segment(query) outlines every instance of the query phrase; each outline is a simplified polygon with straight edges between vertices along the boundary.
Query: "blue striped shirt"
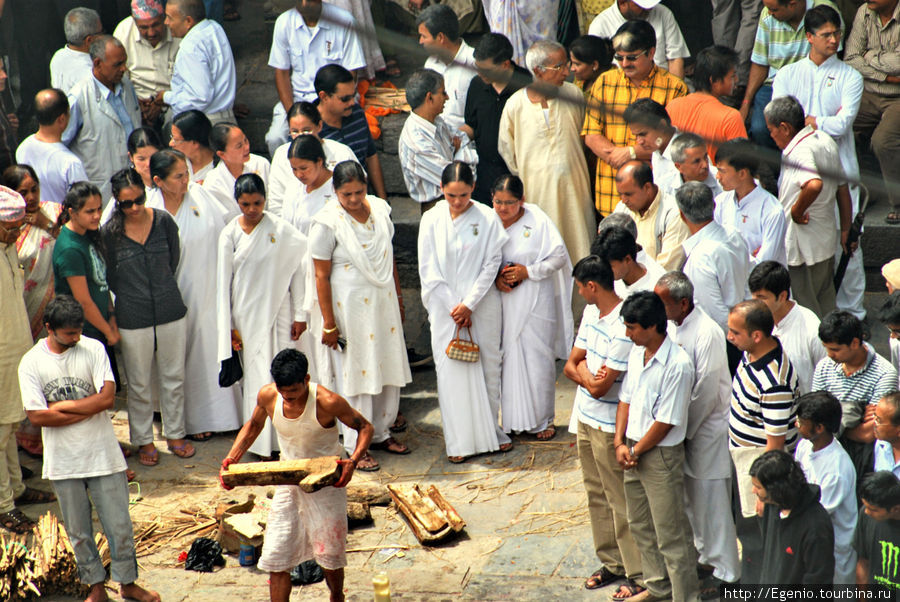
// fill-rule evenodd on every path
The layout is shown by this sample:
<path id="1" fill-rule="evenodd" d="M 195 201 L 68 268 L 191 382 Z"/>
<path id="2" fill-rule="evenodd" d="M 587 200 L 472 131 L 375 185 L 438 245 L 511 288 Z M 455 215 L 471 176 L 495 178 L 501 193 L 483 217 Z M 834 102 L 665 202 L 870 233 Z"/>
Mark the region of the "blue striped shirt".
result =
<path id="1" fill-rule="evenodd" d="M 344 144 L 352 149 L 359 163 L 365 166 L 367 158 L 376 154 L 376 147 L 368 126 L 364 110 L 357 104 L 353 104 L 351 111 L 351 115 L 342 118 L 341 128 L 335 128 L 322 121 L 321 138 L 335 140 Z"/>
<path id="2" fill-rule="evenodd" d="M 602 367 L 622 372 L 604 396 L 598 399 L 591 396 L 585 388 L 579 386 L 576 393 L 575 410 L 578 421 L 607 433 L 615 433 L 615 421 L 620 388 L 627 369 L 629 356 L 633 343 L 625 334 L 625 328 L 620 316 L 621 302 L 605 316 L 600 316 L 598 308 L 594 305 L 589 305 L 585 308 L 574 347 L 585 350 L 587 366 L 591 373 L 596 375 Z"/>

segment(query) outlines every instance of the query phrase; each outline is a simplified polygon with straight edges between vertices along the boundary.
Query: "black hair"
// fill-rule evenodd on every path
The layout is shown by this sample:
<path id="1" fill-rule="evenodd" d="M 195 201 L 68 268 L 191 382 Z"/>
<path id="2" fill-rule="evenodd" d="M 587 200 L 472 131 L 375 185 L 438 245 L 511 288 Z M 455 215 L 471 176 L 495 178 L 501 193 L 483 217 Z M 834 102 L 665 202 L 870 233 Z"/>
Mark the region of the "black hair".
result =
<path id="1" fill-rule="evenodd" d="M 62 90 L 51 88 L 41 92 L 52 92 L 53 98 L 43 102 L 35 100 L 35 114 L 38 124 L 42 126 L 47 126 L 51 125 L 61 116 L 69 112 L 70 107 L 67 96 Z"/>
<path id="2" fill-rule="evenodd" d="M 179 128 L 184 141 L 195 142 L 206 148 L 210 146 L 210 136 L 212 125 L 207 116 L 201 111 L 193 109 L 177 114 L 171 123 Z"/>
<path id="3" fill-rule="evenodd" d="M 129 136 L 126 144 L 128 152 L 133 155 L 141 148 L 151 147 L 157 150 L 164 148 L 157 133 L 152 129 L 144 127 L 140 127 L 133 130 Z"/>
<path id="4" fill-rule="evenodd" d="M 114 237 L 124 236 L 124 221 L 125 217 L 119 207 L 118 201 L 120 192 L 125 188 L 134 187 L 138 188 L 142 194 L 146 194 L 143 180 L 138 172 L 133 168 L 125 168 L 116 172 L 110 179 L 114 201 L 114 206 L 108 223 L 103 229 Z"/>
<path id="5" fill-rule="evenodd" d="M 859 490 L 859 498 L 871 505 L 887 511 L 891 510 L 900 504 L 900 481 L 891 471 L 883 470 L 867 474 L 862 478 Z"/>
<path id="6" fill-rule="evenodd" d="M 759 162 L 758 152 L 752 143 L 747 138 L 737 138 L 723 142 L 717 147 L 715 158 L 716 163 L 722 162 L 726 163 L 736 170 L 747 169 L 753 177 L 758 174 Z"/>
<path id="7" fill-rule="evenodd" d="M 816 425 L 822 424 L 828 432 L 834 435 L 838 434 L 841 426 L 842 412 L 842 406 L 836 397 L 828 391 L 817 391 L 801 395 L 797 401 L 797 418 L 807 420 Z"/>
<path id="8" fill-rule="evenodd" d="M 95 196 L 101 199 L 101 207 L 102 205 L 102 197 L 99 188 L 92 183 L 85 181 L 80 181 L 72 184 L 65 196 L 62 206 L 62 210 L 57 221 L 58 228 L 64 226 L 70 219 L 70 212 L 82 210 L 88 201 Z M 105 248 L 99 230 L 87 230 L 85 235 L 90 243 L 92 244 L 102 257 L 105 257 Z"/>
<path id="9" fill-rule="evenodd" d="M 900 289 L 896 290 L 887 297 L 878 312 L 878 319 L 886 325 L 900 325 Z"/>
<path id="10" fill-rule="evenodd" d="M 633 102 L 626 107 L 623 116 L 628 125 L 637 124 L 643 125 L 655 129 L 663 129 L 671 127 L 671 119 L 665 108 L 661 104 L 650 98 L 641 98 Z"/>
<path id="11" fill-rule="evenodd" d="M 474 59 L 479 61 L 490 60 L 495 64 L 501 64 L 508 60 L 512 61 L 513 53 L 513 48 L 511 43 L 507 37 L 498 33 L 485 33 L 474 48 Z"/>
<path id="12" fill-rule="evenodd" d="M 858 339 L 862 343 L 865 339 L 863 322 L 847 311 L 835 310 L 826 315 L 820 323 L 818 330 L 818 336 L 823 343 L 829 343 L 843 345 L 850 345 L 854 339 Z"/>
<path id="13" fill-rule="evenodd" d="M 697 55 L 692 80 L 698 91 L 711 92 L 713 81 L 723 80 L 731 70 L 736 68 L 738 61 L 738 53 L 732 48 L 719 45 L 714 45 L 701 50 Z"/>
<path id="14" fill-rule="evenodd" d="M 301 134 L 294 139 L 289 146 L 287 155 L 289 159 L 299 159 L 315 162 L 321 161 L 324 165 L 326 161 L 326 156 L 321 142 L 316 136 L 309 134 Z"/>
<path id="15" fill-rule="evenodd" d="M 332 95 L 336 92 L 338 84 L 354 82 L 353 74 L 349 70 L 338 64 L 327 64 L 319 69 L 316 74 L 314 80 L 314 88 L 317 95 L 322 92 L 328 95 Z"/>
<path id="16" fill-rule="evenodd" d="M 766 490 L 767 500 L 775 505 L 781 510 L 794 510 L 805 495 L 807 490 L 807 481 L 802 469 L 790 454 L 781 450 L 772 450 L 763 454 L 752 463 L 749 471 L 750 477 L 755 477 Z"/>
<path id="17" fill-rule="evenodd" d="M 0 177 L 0 184 L 17 191 L 27 176 L 33 179 L 36 184 L 41 185 L 36 173 L 30 165 L 24 164 L 15 164 L 5 169 Z"/>
<path id="18" fill-rule="evenodd" d="M 365 171 L 360 164 L 355 161 L 347 160 L 336 164 L 333 170 L 332 181 L 333 188 L 336 190 L 340 188 L 344 185 L 351 182 L 358 182 L 366 185 L 368 181 Z"/>
<path id="19" fill-rule="evenodd" d="M 820 4 L 807 10 L 804 17 L 804 28 L 806 33 L 813 34 L 823 26 L 829 23 L 833 25 L 839 30 L 843 27 L 840 16 L 835 9 L 827 5 Z"/>
<path id="20" fill-rule="evenodd" d="M 197 23 L 207 18 L 206 6 L 202 0 L 170 0 L 177 8 L 183 17 L 190 17 Z"/>
<path id="21" fill-rule="evenodd" d="M 433 4 L 421 12 L 416 20 L 416 28 L 423 23 L 430 34 L 433 38 L 442 32 L 450 41 L 455 43 L 459 38 L 459 21 L 457 15 L 449 6 L 442 4 Z"/>
<path id="22" fill-rule="evenodd" d="M 894 391 L 895 392 L 888 393 L 882 396 L 879 402 L 884 401 L 893 408 L 890 420 L 893 426 L 900 426 L 900 392 Z"/>
<path id="23" fill-rule="evenodd" d="M 782 292 L 787 292 L 789 298 L 791 284 L 790 275 L 786 267 L 774 260 L 766 260 L 754 267 L 749 276 L 748 281 L 748 286 L 751 293 L 763 290 L 770 292 L 777 298 Z"/>
<path id="24" fill-rule="evenodd" d="M 264 181 L 258 174 L 252 173 L 241 174 L 236 180 L 234 187 L 234 196 L 235 200 L 239 200 L 242 195 L 247 194 L 260 194 L 265 200 L 266 196 L 266 190 Z"/>
<path id="25" fill-rule="evenodd" d="M 626 52 L 646 51 L 657 46 L 657 37 L 654 28 L 645 20 L 639 19 L 637 20 L 629 20 L 621 25 L 612 37 L 612 44 L 614 49 Z"/>
<path id="26" fill-rule="evenodd" d="M 181 152 L 177 150 L 169 148 L 165 148 L 158 151 L 151 156 L 149 164 L 150 173 L 152 178 L 158 177 L 164 181 L 170 175 L 178 161 L 183 162 L 187 164 L 186 156 Z"/>
<path id="27" fill-rule="evenodd" d="M 232 130 L 236 128 L 240 130 L 239 126 L 233 123 L 220 123 L 213 126 L 210 131 L 209 140 L 209 145 L 214 154 L 213 161 L 216 166 L 222 159 L 218 156 L 218 152 L 223 152 L 227 149 L 228 140 Z"/>
<path id="28" fill-rule="evenodd" d="M 58 294 L 48 303 L 44 311 L 43 316 L 44 322 L 48 330 L 58 330 L 64 328 L 82 328 L 84 323 L 84 310 L 81 304 L 70 295 L 66 294 Z"/>
<path id="29" fill-rule="evenodd" d="M 625 228 L 620 226 L 609 226 L 601 231 L 593 240 L 590 247 L 591 253 L 596 255 L 608 262 L 613 261 L 622 261 L 629 256 L 635 261 L 640 248 L 631 232 Z"/>
<path id="30" fill-rule="evenodd" d="M 568 48 L 568 52 L 578 60 L 585 63 L 589 63 L 597 62 L 599 72 L 603 72 L 611 67 L 614 53 L 610 39 L 589 34 L 580 36 L 571 42 Z"/>
<path id="31" fill-rule="evenodd" d="M 459 161 L 454 161 L 446 166 L 443 171 L 441 177 L 441 185 L 444 186 L 454 182 L 460 182 L 474 187 L 475 183 L 475 179 L 474 174 L 471 168 L 467 163 Z"/>
<path id="32" fill-rule="evenodd" d="M 774 326 L 774 319 L 770 309 L 763 301 L 756 299 L 750 299 L 738 303 L 730 309 L 729 315 L 736 312 L 742 315 L 745 325 L 748 334 L 758 331 L 762 332 L 766 337 L 771 337 Z"/>
<path id="33" fill-rule="evenodd" d="M 291 348 L 287 348 L 278 352 L 273 359 L 270 366 L 270 372 L 276 387 L 285 387 L 305 382 L 309 366 L 307 357 L 301 351 Z"/>
<path id="34" fill-rule="evenodd" d="M 660 297 L 651 291 L 638 291 L 633 293 L 623 302 L 620 313 L 624 322 L 629 323 L 635 323 L 646 329 L 654 326 L 659 334 L 665 334 L 667 327 L 667 318 L 664 305 Z"/>
<path id="35" fill-rule="evenodd" d="M 504 191 L 509 192 L 515 199 L 522 200 L 524 196 L 524 186 L 522 181 L 518 176 L 511 174 L 505 174 L 498 177 L 494 182 L 491 188 L 491 195 L 497 192 Z"/>
<path id="36" fill-rule="evenodd" d="M 612 270 L 608 263 L 600 257 L 596 255 L 589 255 L 579 260 L 575 265 L 572 272 L 573 278 L 583 285 L 592 281 L 606 291 L 614 291 L 614 280 Z"/>
<path id="37" fill-rule="evenodd" d="M 293 118 L 299 116 L 303 116 L 310 120 L 313 124 L 318 125 L 322 121 L 321 116 L 316 105 L 312 103 L 303 101 L 293 103 L 287 113 L 288 122 Z"/>
<path id="38" fill-rule="evenodd" d="M 629 165 L 632 165 L 631 176 L 638 187 L 642 189 L 645 185 L 653 183 L 653 172 L 651 166 L 644 162 L 636 160 L 627 161 L 623 168 Z M 615 181 L 620 182 L 620 173 L 623 179 L 628 172 L 623 173 L 622 167 L 617 172 Z"/>

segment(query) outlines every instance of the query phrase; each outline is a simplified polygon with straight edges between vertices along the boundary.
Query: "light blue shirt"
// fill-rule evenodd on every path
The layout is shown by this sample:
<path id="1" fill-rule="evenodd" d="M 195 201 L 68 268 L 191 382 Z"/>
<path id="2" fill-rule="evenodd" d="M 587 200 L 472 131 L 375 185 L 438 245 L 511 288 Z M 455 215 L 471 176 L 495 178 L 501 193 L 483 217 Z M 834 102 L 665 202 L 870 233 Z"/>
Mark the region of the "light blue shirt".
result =
<path id="1" fill-rule="evenodd" d="M 893 449 L 889 442 L 881 440 L 876 440 L 874 448 L 874 471 L 890 471 L 900 479 L 900 462 L 895 462 L 894 458 Z"/>
<path id="2" fill-rule="evenodd" d="M 164 94 L 164 102 L 170 106 L 175 115 L 191 109 L 199 110 L 208 115 L 231 109 L 234 103 L 236 88 L 236 74 L 232 50 L 226 35 L 221 25 L 209 19 L 205 19 L 192 28 L 182 40 L 174 64 L 171 85 L 171 89 Z"/>

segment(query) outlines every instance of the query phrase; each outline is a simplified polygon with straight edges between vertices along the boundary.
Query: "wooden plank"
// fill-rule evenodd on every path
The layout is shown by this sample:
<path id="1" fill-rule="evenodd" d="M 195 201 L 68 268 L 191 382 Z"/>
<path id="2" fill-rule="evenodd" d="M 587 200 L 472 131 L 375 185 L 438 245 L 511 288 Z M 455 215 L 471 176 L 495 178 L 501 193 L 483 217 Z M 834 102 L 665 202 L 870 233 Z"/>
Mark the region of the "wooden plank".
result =
<path id="1" fill-rule="evenodd" d="M 395 494 L 426 530 L 433 533 L 439 531 L 448 525 L 448 521 L 436 512 L 436 507 L 432 502 L 430 505 L 424 501 L 420 492 L 417 486 L 389 485 L 389 490 Z"/>
<path id="2" fill-rule="evenodd" d="M 327 456 L 318 458 L 272 462 L 264 462 L 233 464 L 226 471 L 222 472 L 222 478 L 224 483 L 229 486 L 264 485 L 300 485 L 303 490 L 307 492 L 315 491 L 334 484 L 339 479 L 341 471 L 337 462 L 338 456 Z"/>
<path id="3" fill-rule="evenodd" d="M 466 525 L 465 521 L 449 503 L 434 485 L 430 485 L 427 490 L 427 495 L 442 511 L 452 529 L 456 532 L 461 531 Z"/>
<path id="4" fill-rule="evenodd" d="M 355 502 L 366 503 L 370 505 L 388 505 L 391 501 L 391 496 L 386 486 L 377 483 L 365 482 L 355 483 L 351 481 L 347 488 L 348 501 Z"/>

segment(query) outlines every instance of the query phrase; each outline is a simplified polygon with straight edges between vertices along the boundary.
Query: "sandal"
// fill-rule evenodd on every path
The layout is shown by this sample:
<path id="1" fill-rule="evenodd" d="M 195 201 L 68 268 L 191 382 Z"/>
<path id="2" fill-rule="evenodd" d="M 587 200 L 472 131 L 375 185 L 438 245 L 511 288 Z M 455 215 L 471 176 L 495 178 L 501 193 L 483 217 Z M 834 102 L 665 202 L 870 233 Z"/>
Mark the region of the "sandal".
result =
<path id="1" fill-rule="evenodd" d="M 197 451 L 189 442 L 185 442 L 181 445 L 175 445 L 167 444 L 168 450 L 175 455 L 179 457 L 184 459 L 193 457 Z"/>
<path id="2" fill-rule="evenodd" d="M 147 466 L 156 466 L 159 462 L 159 458 L 158 451 L 155 447 L 151 452 L 138 448 L 139 456 L 139 461 L 142 465 Z"/>
<path id="3" fill-rule="evenodd" d="M 380 465 L 370 453 L 366 452 L 357 463 L 356 470 L 367 472 L 375 472 L 381 469 Z"/>
<path id="4" fill-rule="evenodd" d="M 453 464 L 460 464 L 465 462 L 467 457 L 463 456 L 448 456 L 448 461 Z"/>
<path id="5" fill-rule="evenodd" d="M 892 211 L 887 214 L 885 218 L 885 223 L 893 225 L 900 224 L 900 211 Z"/>
<path id="6" fill-rule="evenodd" d="M 605 567 L 602 568 L 594 572 L 585 582 L 584 587 L 589 590 L 597 589 L 613 583 L 620 580 L 624 579 L 624 576 L 615 574 Z"/>
<path id="7" fill-rule="evenodd" d="M 408 423 L 404 416 L 400 413 L 398 413 L 397 417 L 392 426 L 389 427 L 389 431 L 396 433 L 407 431 Z"/>
<path id="8" fill-rule="evenodd" d="M 610 598 L 613 602 L 623 602 L 644 592 L 646 588 L 640 586 L 631 579 L 626 579 L 625 583 L 622 584 L 617 592 L 613 594 Z M 623 589 L 627 592 L 625 595 L 620 595 Z"/>
<path id="9" fill-rule="evenodd" d="M 56 500 L 56 496 L 52 492 L 26 487 L 24 492 L 14 500 L 15 505 L 25 505 L 49 503 Z"/>
<path id="10" fill-rule="evenodd" d="M 507 453 L 513 449 L 513 444 L 512 441 L 499 445 L 499 452 L 503 453 Z"/>
<path id="11" fill-rule="evenodd" d="M 535 436 L 538 441 L 548 441 L 552 439 L 556 436 L 556 430 L 555 425 L 549 425 L 547 428 L 535 434 Z"/>
<path id="12" fill-rule="evenodd" d="M 35 522 L 20 510 L 16 508 L 6 513 L 0 514 L 0 526 L 7 530 L 17 534 L 24 534 L 33 530 L 35 526 Z"/>
<path id="13" fill-rule="evenodd" d="M 187 435 L 188 440 L 189 439 L 196 442 L 202 442 L 207 441 L 212 438 L 213 434 L 212 432 L 205 432 L 201 433 L 191 434 Z"/>
<path id="14" fill-rule="evenodd" d="M 411 453 L 411 450 L 404 444 L 398 441 L 391 436 L 389 436 L 386 440 L 376 443 L 371 443 L 368 448 L 372 450 L 384 451 L 390 453 L 400 455 L 405 455 Z"/>

